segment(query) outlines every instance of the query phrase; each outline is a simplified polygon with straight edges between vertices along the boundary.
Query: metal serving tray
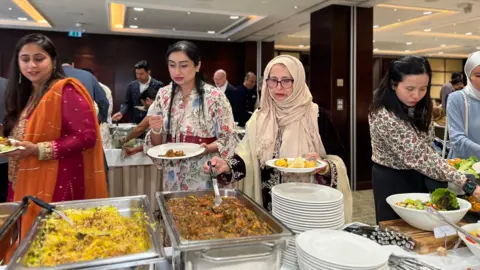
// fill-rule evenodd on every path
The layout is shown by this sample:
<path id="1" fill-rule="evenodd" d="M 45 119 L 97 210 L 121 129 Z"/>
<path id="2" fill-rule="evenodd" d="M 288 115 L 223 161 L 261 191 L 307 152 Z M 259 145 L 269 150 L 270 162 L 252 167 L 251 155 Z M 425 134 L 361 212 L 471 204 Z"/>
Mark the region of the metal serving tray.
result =
<path id="1" fill-rule="evenodd" d="M 7 269 L 29 269 L 27 270 L 42 269 L 58 270 L 63 269 L 90 269 L 101 266 L 109 267 L 110 270 L 113 265 L 119 264 L 120 265 L 129 262 L 146 260 L 151 261 L 155 259 L 159 262 L 165 259 L 165 253 L 163 248 L 158 240 L 157 233 L 157 227 L 148 226 L 151 248 L 145 252 L 141 253 L 88 261 L 59 265 L 52 267 L 28 267 L 23 264 L 23 260 L 28 252 L 33 241 L 38 235 L 45 218 L 49 214 L 44 209 L 39 215 L 27 236 L 15 253 Z M 153 223 L 154 219 L 150 210 L 150 204 L 146 195 L 139 196 L 122 197 L 103 199 L 98 199 L 53 203 L 59 210 L 72 209 L 83 209 L 109 205 L 116 207 L 122 216 L 132 216 L 134 212 L 131 208 L 141 208 L 148 216 Z"/>
<path id="2" fill-rule="evenodd" d="M 25 211 L 26 207 L 20 203 L 13 202 L 11 203 L 0 203 L 0 216 L 2 219 L 5 218 L 4 223 L 0 227 L 0 265 L 1 265 L 9 251 L 16 242 L 16 241 L 20 239 L 21 217 Z"/>
<path id="3" fill-rule="evenodd" d="M 287 240 L 293 236 L 293 232 L 263 208 L 238 189 L 220 189 L 220 195 L 223 197 L 234 197 L 238 199 L 248 208 L 254 211 L 261 221 L 265 221 L 273 233 L 269 235 L 243 237 L 237 238 L 220 239 L 206 240 L 189 240 L 181 239 L 179 231 L 174 221 L 173 216 L 166 203 L 169 199 L 176 198 L 184 198 L 193 195 L 200 197 L 209 194 L 213 194 L 213 190 L 193 191 L 183 191 L 161 192 L 156 192 L 156 197 L 161 211 L 162 217 L 165 220 L 167 233 L 168 233 L 172 242 L 172 246 L 178 251 L 198 250 L 204 248 L 216 248 L 224 246 L 232 246 L 253 243 L 263 243 L 272 242 L 276 240 Z"/>

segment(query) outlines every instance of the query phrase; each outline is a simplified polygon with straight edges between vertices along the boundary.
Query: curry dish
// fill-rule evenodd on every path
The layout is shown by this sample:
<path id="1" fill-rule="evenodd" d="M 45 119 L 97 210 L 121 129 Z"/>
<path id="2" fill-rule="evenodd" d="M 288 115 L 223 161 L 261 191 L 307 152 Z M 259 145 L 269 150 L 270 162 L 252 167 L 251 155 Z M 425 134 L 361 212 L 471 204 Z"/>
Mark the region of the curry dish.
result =
<path id="1" fill-rule="evenodd" d="M 148 228 L 148 217 L 142 210 L 136 210 L 132 217 L 121 216 L 117 209 L 113 206 L 104 206 L 88 209 L 69 209 L 62 211 L 73 221 L 74 227 L 55 214 L 51 214 L 45 219 L 40 232 L 32 244 L 23 262 L 23 264 L 29 267 L 44 267 L 93 260 L 138 253 L 147 251 L 150 247 Z"/>
<path id="2" fill-rule="evenodd" d="M 160 157 L 180 157 L 185 156 L 185 155 L 184 151 L 178 150 L 180 151 L 176 151 L 171 149 L 169 150 L 164 154 L 166 155 L 160 155 Z"/>
<path id="3" fill-rule="evenodd" d="M 223 197 L 221 205 L 217 207 L 214 206 L 214 195 L 206 195 L 202 197 L 190 196 L 184 198 L 176 198 L 168 200 L 167 204 L 172 214 L 180 233 L 181 239 L 192 240 L 202 240 L 232 238 L 236 238 L 249 236 L 268 235 L 272 233 L 267 224 L 259 219 L 254 212 L 246 207 L 237 198 Z"/>

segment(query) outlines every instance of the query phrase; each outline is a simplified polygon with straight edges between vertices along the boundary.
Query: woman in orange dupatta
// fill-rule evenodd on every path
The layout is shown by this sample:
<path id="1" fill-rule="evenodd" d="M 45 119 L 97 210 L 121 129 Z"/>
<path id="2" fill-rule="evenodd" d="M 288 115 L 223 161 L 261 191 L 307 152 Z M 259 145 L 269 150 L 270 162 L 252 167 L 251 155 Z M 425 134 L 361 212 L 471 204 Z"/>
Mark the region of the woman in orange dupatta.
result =
<path id="1" fill-rule="evenodd" d="M 56 60 L 56 50 L 51 40 L 40 34 L 33 34 L 23 37 L 17 44 L 6 94 L 6 112 L 4 122 L 4 136 L 21 141 L 17 144 L 25 148 L 4 155 L 9 158 L 9 188 L 8 201 L 20 201 L 25 195 L 33 195 L 47 202 L 102 198 L 108 196 L 99 126 L 92 100 L 87 91 L 76 79 L 66 78 L 60 64 Z M 28 232 L 40 209 L 32 204 L 22 219 L 22 237 Z"/>

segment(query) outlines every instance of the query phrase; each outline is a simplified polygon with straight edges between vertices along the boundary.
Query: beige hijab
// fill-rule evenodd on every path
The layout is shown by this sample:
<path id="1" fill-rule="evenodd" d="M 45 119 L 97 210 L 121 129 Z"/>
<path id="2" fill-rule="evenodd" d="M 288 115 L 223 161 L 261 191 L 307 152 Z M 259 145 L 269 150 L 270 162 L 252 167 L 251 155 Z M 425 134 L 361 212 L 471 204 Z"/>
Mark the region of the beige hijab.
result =
<path id="1" fill-rule="evenodd" d="M 280 157 L 299 157 L 303 154 L 314 152 L 318 153 L 322 157 L 327 156 L 319 134 L 318 121 L 318 106 L 312 102 L 312 96 L 308 87 L 305 82 L 305 73 L 303 65 L 297 58 L 286 55 L 280 55 L 271 60 L 265 69 L 264 76 L 265 79 L 269 78 L 270 71 L 273 66 L 277 64 L 284 64 L 294 79 L 292 94 L 281 102 L 275 100 L 269 90 L 266 82 L 263 83 L 261 97 L 260 107 L 258 114 L 256 131 L 257 147 L 257 156 L 263 166 L 265 162 L 273 158 L 276 139 L 280 128 L 282 135 L 282 144 L 280 148 Z"/>

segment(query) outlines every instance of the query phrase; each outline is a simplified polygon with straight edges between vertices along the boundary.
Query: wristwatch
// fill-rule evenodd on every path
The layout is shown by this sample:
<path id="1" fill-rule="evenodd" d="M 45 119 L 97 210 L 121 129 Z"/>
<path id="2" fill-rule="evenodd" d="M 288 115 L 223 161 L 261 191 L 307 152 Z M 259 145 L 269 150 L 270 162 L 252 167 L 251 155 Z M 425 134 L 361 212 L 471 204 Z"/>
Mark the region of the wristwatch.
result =
<path id="1" fill-rule="evenodd" d="M 467 196 L 471 196 L 475 190 L 477 186 L 477 184 L 472 181 L 468 179 L 463 186 L 462 189 L 466 194 Z"/>

